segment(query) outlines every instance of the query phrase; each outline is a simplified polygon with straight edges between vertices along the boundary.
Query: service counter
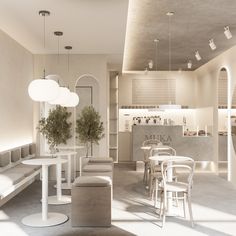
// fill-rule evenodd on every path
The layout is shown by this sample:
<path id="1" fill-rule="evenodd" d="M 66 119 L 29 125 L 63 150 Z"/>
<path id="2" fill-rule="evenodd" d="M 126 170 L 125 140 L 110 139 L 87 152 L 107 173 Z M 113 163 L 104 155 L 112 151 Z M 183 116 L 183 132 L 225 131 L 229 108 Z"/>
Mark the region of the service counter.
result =
<path id="1" fill-rule="evenodd" d="M 183 136 L 183 126 L 175 126 L 153 125 L 132 125 L 132 161 L 139 161 L 143 160 L 143 153 L 140 148 L 144 140 L 151 139 L 156 139 L 160 140 L 164 144 L 173 147 L 176 151 L 178 155 L 181 155 L 191 157 L 196 161 L 213 161 L 213 136 Z"/>

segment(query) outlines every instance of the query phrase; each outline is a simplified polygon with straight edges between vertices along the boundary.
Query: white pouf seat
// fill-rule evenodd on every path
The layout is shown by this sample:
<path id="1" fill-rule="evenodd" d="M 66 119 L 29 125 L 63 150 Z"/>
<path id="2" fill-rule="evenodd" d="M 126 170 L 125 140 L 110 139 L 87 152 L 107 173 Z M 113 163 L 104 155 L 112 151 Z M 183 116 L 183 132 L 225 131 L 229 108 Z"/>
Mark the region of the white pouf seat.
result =
<path id="1" fill-rule="evenodd" d="M 112 182 L 110 177 L 104 176 L 81 176 L 76 178 L 72 186 L 72 200 L 71 217 L 72 227 L 81 226 L 102 226 L 107 227 L 111 225 L 111 188 Z"/>

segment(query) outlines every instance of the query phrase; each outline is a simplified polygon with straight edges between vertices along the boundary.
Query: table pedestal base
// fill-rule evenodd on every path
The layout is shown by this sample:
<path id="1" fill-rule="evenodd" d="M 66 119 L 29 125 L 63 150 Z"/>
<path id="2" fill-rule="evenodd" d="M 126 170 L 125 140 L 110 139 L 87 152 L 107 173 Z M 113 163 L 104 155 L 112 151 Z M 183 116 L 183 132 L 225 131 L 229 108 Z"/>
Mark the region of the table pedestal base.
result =
<path id="1" fill-rule="evenodd" d="M 70 204 L 71 202 L 71 196 L 67 195 L 62 195 L 59 200 L 58 198 L 55 194 L 55 196 L 49 196 L 48 199 L 48 204 L 53 205 L 57 205 Z"/>
<path id="2" fill-rule="evenodd" d="M 57 225 L 61 224 L 67 221 L 68 220 L 68 216 L 65 215 L 60 213 L 54 213 L 50 212 L 49 214 L 48 212 L 48 218 L 47 220 L 43 220 L 42 217 L 42 213 L 33 214 L 25 217 L 22 219 L 22 223 L 27 226 L 36 227 L 45 227 Z"/>

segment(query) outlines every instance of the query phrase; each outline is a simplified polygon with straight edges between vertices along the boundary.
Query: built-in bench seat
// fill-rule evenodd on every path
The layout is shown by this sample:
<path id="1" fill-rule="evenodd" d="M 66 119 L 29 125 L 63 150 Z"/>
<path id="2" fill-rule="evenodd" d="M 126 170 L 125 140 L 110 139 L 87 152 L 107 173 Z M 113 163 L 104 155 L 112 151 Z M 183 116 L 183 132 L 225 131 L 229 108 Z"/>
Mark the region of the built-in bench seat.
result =
<path id="1" fill-rule="evenodd" d="M 36 146 L 34 143 L 15 148 L 14 149 L 5 151 L 0 153 L 0 206 L 2 205 L 31 183 L 34 181 L 35 177 L 39 174 L 41 170 L 40 166 L 28 166 L 21 163 L 24 160 L 36 157 L 35 156 L 36 150 Z"/>

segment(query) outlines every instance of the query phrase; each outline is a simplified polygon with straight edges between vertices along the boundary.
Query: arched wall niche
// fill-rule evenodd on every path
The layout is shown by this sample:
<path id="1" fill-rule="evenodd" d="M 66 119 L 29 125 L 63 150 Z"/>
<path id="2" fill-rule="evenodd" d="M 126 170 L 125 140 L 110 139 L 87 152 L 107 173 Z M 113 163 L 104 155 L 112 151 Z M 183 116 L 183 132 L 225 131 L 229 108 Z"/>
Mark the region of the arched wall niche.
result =
<path id="1" fill-rule="evenodd" d="M 83 75 L 82 75 L 76 80 L 75 85 L 75 91 L 78 95 L 80 99 L 79 105 L 75 108 L 74 117 L 75 122 L 74 122 L 76 125 L 76 119 L 78 119 L 79 115 L 80 114 L 82 109 L 86 106 L 92 105 L 95 109 L 97 111 L 99 111 L 99 89 L 99 82 L 96 77 L 90 74 L 85 74 Z M 89 156 L 90 155 L 98 156 L 99 149 L 97 145 L 93 145 L 89 152 Z M 84 145 L 80 143 L 78 138 L 76 138 L 75 141 L 76 145 Z M 85 150 L 79 150 L 79 155 L 85 155 Z"/>
<path id="2" fill-rule="evenodd" d="M 228 72 L 226 68 L 222 67 L 219 71 L 218 75 L 217 86 L 217 103 L 218 113 L 217 117 L 218 125 L 217 124 L 218 130 L 218 159 L 217 164 L 219 176 L 228 179 L 228 163 L 229 165 L 228 158 L 228 133 L 229 135 L 228 128 L 228 105 L 229 85 Z"/>
<path id="3" fill-rule="evenodd" d="M 219 152 L 218 154 L 219 174 L 226 173 L 226 175 L 222 175 L 229 181 L 233 181 L 235 178 L 235 168 L 236 138 L 236 80 L 232 78 L 234 78 L 233 74 L 236 73 L 227 66 L 223 66 L 219 71 L 218 82 L 218 92 L 220 88 L 222 90 L 227 90 L 227 95 L 222 99 L 224 100 L 218 98 L 218 129 L 219 133 L 218 142 L 218 148 Z M 225 88 L 219 87 L 223 84 L 219 80 L 223 78 L 227 79 L 227 83 L 222 86 Z M 220 156 L 220 150 L 225 149 L 223 159 L 221 154 Z M 224 131 L 221 133 L 222 125 L 224 125 Z M 223 100 L 225 104 L 220 104 Z M 220 166 L 224 168 L 222 172 Z M 220 134 L 225 133 L 221 136 Z M 227 159 L 224 158 L 227 157 Z M 226 152 L 226 157 L 225 155 Z"/>

